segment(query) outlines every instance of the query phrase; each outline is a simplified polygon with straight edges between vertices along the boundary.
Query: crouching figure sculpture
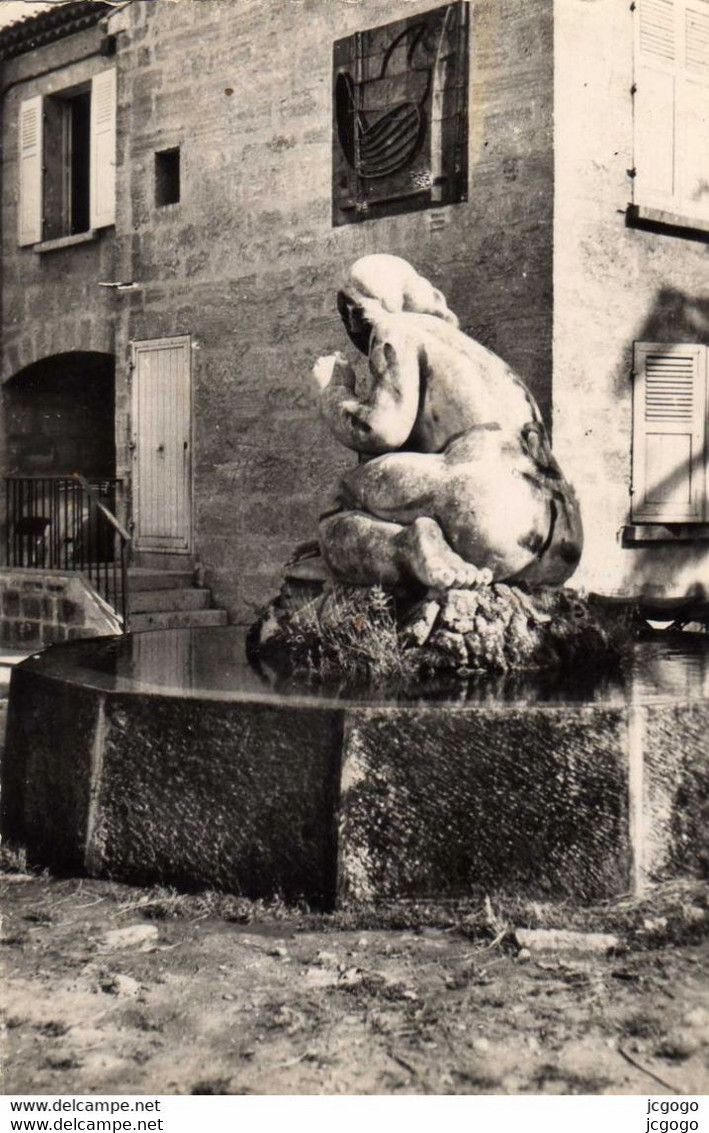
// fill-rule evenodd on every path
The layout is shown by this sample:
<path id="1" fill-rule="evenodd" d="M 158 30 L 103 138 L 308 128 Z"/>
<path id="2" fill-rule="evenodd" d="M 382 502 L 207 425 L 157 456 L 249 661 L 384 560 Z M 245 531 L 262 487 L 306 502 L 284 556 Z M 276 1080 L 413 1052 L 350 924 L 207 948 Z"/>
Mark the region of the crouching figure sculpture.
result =
<path id="1" fill-rule="evenodd" d="M 320 543 L 323 555 L 336 580 L 357 585 L 379 584 L 397 590 L 417 584 L 430 588 L 469 587 L 495 580 L 558 587 L 572 575 L 582 552 L 582 526 L 576 497 L 554 458 L 537 404 L 525 385 L 500 358 L 464 334 L 443 295 L 401 258 L 380 254 L 363 257 L 354 264 L 338 297 L 338 308 L 350 339 L 368 358 L 368 372 L 356 372 L 341 354 L 319 359 L 314 369 L 322 413 L 337 439 L 363 456 L 375 458 L 360 464 L 341 479 L 335 509 L 320 520 Z"/>
<path id="2" fill-rule="evenodd" d="M 302 547 L 286 568 L 284 587 L 255 624 L 248 638 L 251 658 L 279 670 L 345 678 L 418 677 L 439 670 L 499 672 L 564 666 L 579 656 L 606 660 L 614 651 L 612 638 L 584 600 L 560 588 L 574 572 L 582 550 L 582 526 L 576 497 L 554 458 L 537 404 L 524 384 L 501 359 L 463 333 L 442 294 L 400 257 L 371 254 L 354 263 L 338 296 L 338 308 L 350 339 L 367 358 L 368 366 L 355 369 L 341 353 L 319 358 L 313 371 L 322 413 L 337 439 L 360 455 L 360 462 L 338 482 L 333 507 L 320 518 L 319 545 Z"/>

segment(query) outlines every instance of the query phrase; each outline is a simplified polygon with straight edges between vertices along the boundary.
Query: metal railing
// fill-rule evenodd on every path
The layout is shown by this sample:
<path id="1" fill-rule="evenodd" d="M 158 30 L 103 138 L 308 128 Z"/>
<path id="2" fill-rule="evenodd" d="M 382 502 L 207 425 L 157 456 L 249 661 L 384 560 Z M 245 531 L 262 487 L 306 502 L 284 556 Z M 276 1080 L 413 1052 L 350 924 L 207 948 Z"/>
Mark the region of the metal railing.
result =
<path id="1" fill-rule="evenodd" d="M 127 552 L 130 541 L 129 534 L 114 514 L 122 481 L 112 478 L 86 478 L 76 472 L 69 477 L 6 477 L 6 560 L 8 566 L 26 569 L 76 571 L 85 575 L 101 596 L 121 616 L 124 632 L 127 631 Z"/>

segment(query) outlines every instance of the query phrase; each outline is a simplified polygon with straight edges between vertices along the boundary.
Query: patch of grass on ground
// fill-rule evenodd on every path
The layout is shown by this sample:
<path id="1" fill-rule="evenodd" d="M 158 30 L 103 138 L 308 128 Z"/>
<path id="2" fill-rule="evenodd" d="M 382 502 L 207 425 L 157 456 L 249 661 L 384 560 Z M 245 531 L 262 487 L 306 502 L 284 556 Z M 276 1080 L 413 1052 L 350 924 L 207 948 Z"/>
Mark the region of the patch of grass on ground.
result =
<path id="1" fill-rule="evenodd" d="M 29 872 L 26 850 L 22 847 L 14 847 L 3 842 L 0 846 L 0 874 L 8 874 L 25 873 Z"/>
<path id="2" fill-rule="evenodd" d="M 669 945 L 697 943 L 709 935 L 709 882 L 699 879 L 685 879 L 653 884 L 642 897 L 625 896 L 588 906 L 536 901 L 513 895 L 487 896 L 481 893 L 465 899 L 388 901 L 374 904 L 352 904 L 334 912 L 311 907 L 305 899 L 289 903 L 279 896 L 268 899 L 253 899 L 212 889 L 189 893 L 170 886 L 138 887 L 111 881 L 104 889 L 101 900 L 113 900 L 119 916 L 139 916 L 152 921 L 219 919 L 241 925 L 258 924 L 282 925 L 287 931 L 336 933 L 373 930 L 420 932 L 434 928 L 514 952 L 518 949 L 514 934 L 516 929 L 561 929 L 584 933 L 608 932 L 618 936 L 623 948 L 654 949 Z M 21 848 L 1 847 L 0 876 L 27 873 L 27 857 Z M 51 893 L 47 893 L 43 917 L 51 917 Z M 91 887 L 90 879 L 81 882 L 77 898 L 81 900 L 81 886 Z M 42 877 L 51 880 L 46 870 Z"/>

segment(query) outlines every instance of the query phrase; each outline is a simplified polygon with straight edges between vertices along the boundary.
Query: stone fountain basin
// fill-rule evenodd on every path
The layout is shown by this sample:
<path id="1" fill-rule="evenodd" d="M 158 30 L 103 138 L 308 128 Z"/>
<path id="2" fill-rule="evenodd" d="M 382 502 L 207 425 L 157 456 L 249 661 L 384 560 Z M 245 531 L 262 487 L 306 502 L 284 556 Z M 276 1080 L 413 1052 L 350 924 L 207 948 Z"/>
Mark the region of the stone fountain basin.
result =
<path id="1" fill-rule="evenodd" d="M 509 679 L 453 679 L 403 694 L 392 687 L 366 693 L 312 687 L 252 669 L 245 659 L 243 633 L 229 627 L 155 632 L 58 645 L 18 666 L 13 672 L 2 788 L 4 838 L 26 847 L 32 863 L 60 870 L 138 882 L 217 887 L 252 896 L 301 897 L 325 905 L 396 898 L 452 898 L 491 893 L 587 902 L 641 889 L 646 880 L 709 872 L 709 636 L 688 634 L 662 635 L 635 644 L 623 672 L 573 678 L 570 674 Z"/>

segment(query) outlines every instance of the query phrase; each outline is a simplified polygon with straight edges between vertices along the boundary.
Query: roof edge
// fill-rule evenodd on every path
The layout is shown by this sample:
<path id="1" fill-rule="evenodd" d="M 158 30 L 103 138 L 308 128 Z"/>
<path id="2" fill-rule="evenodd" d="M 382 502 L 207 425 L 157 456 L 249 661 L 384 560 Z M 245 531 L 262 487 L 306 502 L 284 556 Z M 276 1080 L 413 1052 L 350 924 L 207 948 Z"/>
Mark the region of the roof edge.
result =
<path id="1" fill-rule="evenodd" d="M 10 59 L 75 33 L 96 25 L 101 18 L 113 10 L 114 5 L 100 0 L 71 0 L 71 2 L 57 5 L 19 22 L 8 26 L 0 32 L 0 61 Z"/>

